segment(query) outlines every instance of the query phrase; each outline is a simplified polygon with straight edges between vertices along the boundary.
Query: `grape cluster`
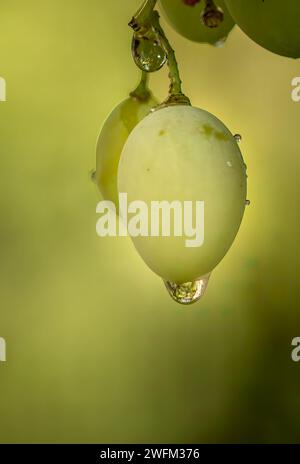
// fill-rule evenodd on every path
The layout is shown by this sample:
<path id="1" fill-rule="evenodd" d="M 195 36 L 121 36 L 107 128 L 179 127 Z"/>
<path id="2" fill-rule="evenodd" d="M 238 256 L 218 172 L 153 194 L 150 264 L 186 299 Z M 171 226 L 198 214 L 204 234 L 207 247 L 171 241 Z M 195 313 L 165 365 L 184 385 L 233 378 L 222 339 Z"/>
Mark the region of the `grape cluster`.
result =
<path id="1" fill-rule="evenodd" d="M 104 199 L 113 201 L 118 207 L 118 193 L 127 193 L 128 202 L 143 201 L 150 211 L 153 200 L 172 204 L 173 200 L 181 203 L 202 201 L 205 206 L 205 237 L 201 246 L 186 247 L 187 232 L 166 236 L 156 234 L 150 237 L 145 235 L 131 236 L 136 249 L 149 268 L 162 278 L 171 297 L 179 303 L 190 304 L 200 299 L 204 293 L 212 272 L 229 250 L 239 229 L 246 205 L 251 204 L 247 198 L 247 170 L 239 146 L 242 138 L 239 134 L 233 135 L 221 121 L 208 112 L 191 106 L 188 98 L 182 93 L 180 76 L 174 51 L 168 41 L 159 23 L 159 14 L 153 10 L 155 0 L 147 0 L 130 23 L 134 31 L 132 53 L 135 63 L 142 72 L 142 80 L 137 89 L 114 109 L 104 124 L 97 143 L 97 166 L 93 176 Z M 181 35 L 193 41 L 217 45 L 224 42 L 236 22 L 250 38 L 265 48 L 280 55 L 296 58 L 300 57 L 299 23 L 300 0 L 250 0 L 161 0 L 160 4 L 167 20 Z M 170 86 L 169 97 L 160 105 L 148 89 L 148 73 L 158 71 L 167 61 L 169 68 Z M 193 210 L 193 222 L 198 223 Z"/>
<path id="2" fill-rule="evenodd" d="M 246 205 L 247 178 L 246 167 L 239 148 L 240 136 L 234 136 L 221 121 L 206 111 L 191 106 L 189 99 L 182 93 L 180 76 L 175 54 L 160 25 L 158 12 L 150 12 L 146 19 L 143 8 L 130 23 L 134 30 L 132 52 L 135 63 L 142 72 L 141 82 L 137 89 L 114 109 L 105 122 L 99 136 L 97 146 L 97 163 L 94 179 L 104 199 L 113 201 L 118 208 L 118 193 L 127 193 L 128 204 L 137 201 L 147 205 L 150 212 L 153 200 L 170 204 L 174 201 L 184 204 L 202 202 L 205 208 L 205 240 L 196 246 L 186 247 L 187 240 L 190 236 L 184 227 L 182 234 L 157 235 L 150 236 L 140 235 L 131 237 L 137 251 L 151 270 L 162 278 L 171 297 L 179 303 L 189 304 L 199 300 L 205 292 L 211 273 L 227 253 L 233 242 L 240 226 Z M 210 0 L 161 0 L 161 6 L 172 24 L 185 36 L 194 40 L 215 44 L 226 37 L 234 25 L 223 0 L 217 0 L 216 4 Z M 148 89 L 148 74 L 160 69 L 166 61 L 169 67 L 170 87 L 168 99 L 159 104 Z M 192 223 L 198 225 L 197 208 L 191 211 Z M 144 22 L 139 23 L 140 14 Z"/>

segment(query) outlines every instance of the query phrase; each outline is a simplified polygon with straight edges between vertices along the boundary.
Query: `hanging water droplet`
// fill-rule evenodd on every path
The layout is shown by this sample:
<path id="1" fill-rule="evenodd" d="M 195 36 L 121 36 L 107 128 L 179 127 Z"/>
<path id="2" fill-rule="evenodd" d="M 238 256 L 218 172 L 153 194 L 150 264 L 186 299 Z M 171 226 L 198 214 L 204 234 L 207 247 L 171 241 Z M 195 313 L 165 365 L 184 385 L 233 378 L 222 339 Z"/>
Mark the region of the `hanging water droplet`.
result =
<path id="1" fill-rule="evenodd" d="M 239 134 L 235 134 L 234 137 L 234 138 L 238 144 L 239 143 L 242 141 L 242 136 Z"/>
<path id="2" fill-rule="evenodd" d="M 167 57 L 166 53 L 159 40 L 155 33 L 151 29 L 147 34 L 142 36 L 138 34 L 134 34 L 132 42 L 132 52 L 133 58 L 136 64 L 142 71 L 149 72 L 154 72 L 159 70 L 166 63 Z"/>
<path id="3" fill-rule="evenodd" d="M 188 305 L 199 301 L 205 292 L 210 278 L 210 274 L 206 275 L 196 281 L 179 284 L 169 281 L 164 282 L 167 289 L 170 295 L 176 302 L 184 305 Z"/>
<path id="4" fill-rule="evenodd" d="M 251 201 L 247 199 L 245 203 L 247 207 L 248 206 L 251 204 Z"/>
<path id="5" fill-rule="evenodd" d="M 96 181 L 96 172 L 97 171 L 93 170 L 90 172 L 90 180 L 95 183 Z"/>
<path id="6" fill-rule="evenodd" d="M 220 39 L 216 42 L 213 45 L 217 48 L 222 48 L 225 44 L 227 40 L 228 36 L 226 36 Z"/>

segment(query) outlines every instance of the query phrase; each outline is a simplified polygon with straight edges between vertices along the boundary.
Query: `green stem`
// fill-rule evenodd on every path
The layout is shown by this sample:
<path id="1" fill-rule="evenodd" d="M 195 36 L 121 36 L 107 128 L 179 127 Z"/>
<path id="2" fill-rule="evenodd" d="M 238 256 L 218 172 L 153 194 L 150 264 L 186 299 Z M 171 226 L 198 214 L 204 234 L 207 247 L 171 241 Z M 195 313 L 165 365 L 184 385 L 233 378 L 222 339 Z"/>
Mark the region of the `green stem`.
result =
<path id="1" fill-rule="evenodd" d="M 129 24 L 129 26 L 133 29 L 135 33 L 142 35 L 146 34 L 149 29 L 153 28 L 166 53 L 168 58 L 169 76 L 170 82 L 169 95 L 166 101 L 157 108 L 168 106 L 174 104 L 180 104 L 191 105 L 190 100 L 182 93 L 181 80 L 177 63 L 175 53 L 160 24 L 159 17 L 159 13 L 154 9 L 158 0 L 145 0 L 142 6 L 134 16 Z M 137 91 L 139 95 L 139 90 L 134 92 L 135 96 Z"/>
<path id="2" fill-rule="evenodd" d="M 158 11 L 154 11 L 152 15 L 152 23 L 159 37 L 161 43 L 166 53 L 168 58 L 169 76 L 170 81 L 169 96 L 167 100 L 163 105 L 178 104 L 184 104 L 191 105 L 190 100 L 182 92 L 182 83 L 176 58 L 175 52 L 165 34 L 160 24 Z"/>
<path id="3" fill-rule="evenodd" d="M 130 96 L 137 99 L 141 101 L 145 101 L 149 99 L 151 96 L 151 92 L 148 87 L 149 77 L 148 73 L 144 71 L 142 71 L 141 75 L 141 79 L 136 89 L 130 93 Z"/>
<path id="4" fill-rule="evenodd" d="M 151 16 L 157 2 L 157 0 L 144 0 L 144 2 L 140 8 L 137 12 L 133 17 L 129 24 L 129 25 L 135 32 L 139 32 L 142 28 L 143 29 L 147 30 L 149 28 L 151 20 Z"/>

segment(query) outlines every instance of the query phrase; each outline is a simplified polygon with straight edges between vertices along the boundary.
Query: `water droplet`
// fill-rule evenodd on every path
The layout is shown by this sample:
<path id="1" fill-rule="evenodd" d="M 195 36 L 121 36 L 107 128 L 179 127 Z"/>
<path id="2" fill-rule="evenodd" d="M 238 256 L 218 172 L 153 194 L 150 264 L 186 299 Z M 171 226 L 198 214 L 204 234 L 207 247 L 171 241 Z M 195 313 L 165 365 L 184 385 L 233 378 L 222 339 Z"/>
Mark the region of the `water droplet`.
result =
<path id="1" fill-rule="evenodd" d="M 242 141 L 242 136 L 239 134 L 235 134 L 234 137 L 234 138 L 238 144 L 239 143 Z"/>
<path id="2" fill-rule="evenodd" d="M 216 42 L 213 45 L 217 48 L 222 48 L 225 44 L 227 40 L 228 36 L 226 36 L 220 39 Z"/>
<path id="3" fill-rule="evenodd" d="M 179 284 L 169 281 L 164 282 L 167 289 L 171 297 L 177 302 L 184 305 L 188 305 L 199 301 L 205 292 L 210 278 L 210 274 L 208 274 L 195 281 Z"/>
<path id="4" fill-rule="evenodd" d="M 154 31 L 150 30 L 147 34 L 142 36 L 138 34 L 134 34 L 132 42 L 132 53 L 134 60 L 136 64 L 142 71 L 149 72 L 154 72 L 159 70 L 166 63 L 167 57 L 166 53 Z"/>
<path id="5" fill-rule="evenodd" d="M 97 171 L 93 170 L 91 171 L 90 172 L 90 180 L 95 183 L 96 181 L 96 172 Z"/>
<path id="6" fill-rule="evenodd" d="M 245 203 L 247 207 L 248 206 L 251 204 L 251 201 L 247 199 Z"/>

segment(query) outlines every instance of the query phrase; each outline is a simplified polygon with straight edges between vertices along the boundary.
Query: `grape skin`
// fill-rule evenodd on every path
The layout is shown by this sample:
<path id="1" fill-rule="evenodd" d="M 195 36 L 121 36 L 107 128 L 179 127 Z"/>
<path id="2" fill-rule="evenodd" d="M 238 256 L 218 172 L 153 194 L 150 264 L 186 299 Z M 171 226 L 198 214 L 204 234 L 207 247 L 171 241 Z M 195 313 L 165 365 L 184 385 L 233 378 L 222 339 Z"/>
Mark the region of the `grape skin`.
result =
<path id="1" fill-rule="evenodd" d="M 203 43 L 209 43 L 214 45 L 226 38 L 234 26 L 234 22 L 229 13 L 225 5 L 224 0 L 218 0 L 215 2 L 217 6 L 221 7 L 224 13 L 224 21 L 219 27 L 212 29 L 209 28 L 204 25 L 201 20 L 201 16 L 204 6 L 204 2 L 200 2 L 192 7 L 187 5 L 181 0 L 161 0 L 161 8 L 166 18 L 171 25 L 179 34 L 192 41 Z"/>
<path id="2" fill-rule="evenodd" d="M 129 97 L 116 106 L 105 121 L 100 133 L 97 143 L 96 154 L 96 173 L 95 178 L 96 184 L 104 200 L 113 201 L 118 207 L 117 173 L 119 161 L 123 147 L 129 135 L 134 127 L 150 112 L 151 108 L 158 104 L 157 100 L 152 95 L 147 100 L 141 101 L 133 97 Z"/>
<path id="3" fill-rule="evenodd" d="M 159 109 L 142 120 L 131 133 L 124 147 L 119 164 L 118 181 L 119 192 L 128 193 L 128 202 L 142 199 L 151 209 L 151 201 L 205 201 L 205 235 L 204 244 L 197 248 L 187 248 L 185 244 L 186 236 L 176 237 L 136 237 L 132 239 L 137 250 L 147 265 L 163 279 L 179 283 L 192 281 L 211 272 L 221 260 L 230 248 L 239 228 L 245 208 L 247 184 L 245 166 L 237 142 L 229 131 L 216 117 L 205 111 L 188 106 L 181 105 Z"/>
<path id="4" fill-rule="evenodd" d="M 232 16 L 241 29 L 254 41 L 263 47 L 276 54 L 293 58 L 300 58 L 300 0 L 253 0 L 249 1 L 241 0 L 225 0 L 228 8 Z"/>

